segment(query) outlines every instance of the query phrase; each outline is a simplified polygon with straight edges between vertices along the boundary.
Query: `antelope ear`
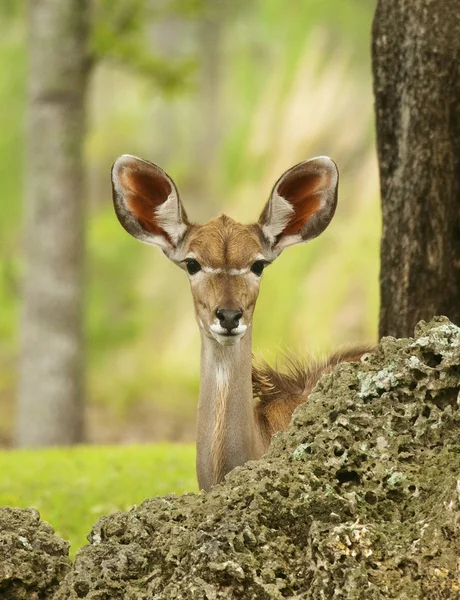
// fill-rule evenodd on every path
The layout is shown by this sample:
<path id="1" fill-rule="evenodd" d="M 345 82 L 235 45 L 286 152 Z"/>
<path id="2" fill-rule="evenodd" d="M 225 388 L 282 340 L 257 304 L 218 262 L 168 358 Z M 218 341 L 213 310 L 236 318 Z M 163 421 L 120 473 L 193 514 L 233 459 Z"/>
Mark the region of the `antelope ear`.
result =
<path id="1" fill-rule="evenodd" d="M 274 251 L 280 252 L 286 247 L 307 241 L 319 235 L 329 224 L 334 214 L 337 202 L 338 170 L 336 164 L 328 157 L 318 157 L 301 163 L 293 167 L 284 173 L 274 186 L 270 197 L 260 217 L 259 222 L 264 236 Z"/>
<path id="2" fill-rule="evenodd" d="M 112 188 L 115 211 L 122 226 L 133 236 L 143 242 L 160 246 L 165 253 L 175 249 L 183 238 L 189 224 L 175 185 L 171 178 L 159 167 L 152 163 L 130 155 L 122 155 L 114 163 L 112 169 Z"/>

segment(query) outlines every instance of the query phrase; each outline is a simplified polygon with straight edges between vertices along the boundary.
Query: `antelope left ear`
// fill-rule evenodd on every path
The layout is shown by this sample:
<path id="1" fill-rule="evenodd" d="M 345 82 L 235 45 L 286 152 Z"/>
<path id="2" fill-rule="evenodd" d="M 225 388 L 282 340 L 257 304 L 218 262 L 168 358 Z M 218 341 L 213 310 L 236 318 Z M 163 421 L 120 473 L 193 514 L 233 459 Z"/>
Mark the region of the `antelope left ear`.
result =
<path id="1" fill-rule="evenodd" d="M 159 246 L 168 257 L 183 238 L 189 225 L 186 214 L 180 201 L 177 189 L 172 179 L 159 167 L 153 163 L 130 155 L 122 155 L 115 162 L 112 168 L 112 187 L 114 206 L 118 218 L 122 226 L 134 237 L 143 242 Z"/>
<path id="2" fill-rule="evenodd" d="M 273 249 L 279 253 L 286 247 L 310 240 L 322 233 L 330 222 L 335 212 L 337 203 L 338 171 L 336 164 L 328 157 L 318 157 L 301 163 L 286 171 L 276 183 L 258 222 L 267 241 Z"/>

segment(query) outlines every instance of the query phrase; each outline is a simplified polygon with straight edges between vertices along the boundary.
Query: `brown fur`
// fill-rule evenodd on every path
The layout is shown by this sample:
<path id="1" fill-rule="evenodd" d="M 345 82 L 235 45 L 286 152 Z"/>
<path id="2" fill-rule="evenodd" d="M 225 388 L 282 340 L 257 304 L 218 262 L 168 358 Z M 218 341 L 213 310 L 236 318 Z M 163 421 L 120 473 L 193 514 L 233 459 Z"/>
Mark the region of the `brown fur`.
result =
<path id="1" fill-rule="evenodd" d="M 126 154 L 115 161 L 113 169 L 113 199 L 118 218 L 128 232 L 142 241 L 158 245 L 171 260 L 188 271 L 197 320 L 202 333 L 202 347 L 209 355 L 203 363 L 204 385 L 200 386 L 197 468 L 200 487 L 207 489 L 220 481 L 232 467 L 260 457 L 269 446 L 272 435 L 288 426 L 294 409 L 307 399 L 321 375 L 330 371 L 340 362 L 358 360 L 369 348 L 356 348 L 335 353 L 326 360 L 306 365 L 295 359 L 289 359 L 286 372 L 281 372 L 265 364 L 252 369 L 252 392 L 258 399 L 253 410 L 251 402 L 251 330 L 253 313 L 261 280 L 253 264 L 262 259 L 269 265 L 285 247 L 314 238 L 326 228 L 333 216 L 337 202 L 338 171 L 334 162 L 326 157 L 305 161 L 291 168 L 278 180 L 257 224 L 243 225 L 222 214 L 203 225 L 190 225 L 177 195 L 177 203 L 165 222 L 160 208 L 172 191 L 176 192 L 174 183 L 158 166 Z M 218 310 L 236 310 L 241 313 L 241 329 L 234 341 L 241 345 L 238 352 L 224 347 L 232 345 L 223 335 Z M 221 355 L 232 361 L 231 380 L 218 384 L 209 361 Z M 189 268 L 191 259 L 196 260 L 201 268 L 192 273 Z"/>
<path id="2" fill-rule="evenodd" d="M 196 255 L 198 261 L 213 268 L 243 268 L 249 266 L 257 254 L 263 250 L 257 226 L 240 224 L 229 217 L 222 214 L 203 225 L 195 226 L 187 238 L 187 249 Z"/>
<path id="3" fill-rule="evenodd" d="M 257 233 L 257 227 L 253 225 L 243 225 L 224 215 L 222 215 L 201 226 L 194 226 L 186 240 L 187 252 L 193 253 L 199 264 L 222 271 L 200 280 L 200 285 L 195 285 L 195 280 L 191 280 L 192 293 L 197 316 L 205 325 L 209 325 L 215 318 L 217 309 L 240 310 L 244 313 L 246 323 L 251 322 L 256 299 L 258 294 L 260 281 L 253 277 L 229 276 L 226 271 L 233 269 L 249 269 L 263 249 Z"/>
<path id="4" fill-rule="evenodd" d="M 224 475 L 224 445 L 225 423 L 225 414 L 227 406 L 228 394 L 228 382 L 224 387 L 217 390 L 215 405 L 216 419 L 216 425 L 213 433 L 212 446 L 212 451 L 214 475 L 214 480 L 217 482 L 221 481 Z"/>
<path id="5" fill-rule="evenodd" d="M 253 365 L 252 374 L 253 394 L 258 401 L 255 407 L 256 417 L 264 437 L 267 447 L 273 434 L 287 428 L 296 407 L 306 401 L 321 376 L 332 371 L 339 363 L 359 361 L 363 354 L 372 351 L 372 346 L 358 346 L 337 351 L 324 360 L 317 360 L 309 364 L 294 356 L 288 356 L 285 372 L 272 368 L 265 362 L 259 365 Z"/>

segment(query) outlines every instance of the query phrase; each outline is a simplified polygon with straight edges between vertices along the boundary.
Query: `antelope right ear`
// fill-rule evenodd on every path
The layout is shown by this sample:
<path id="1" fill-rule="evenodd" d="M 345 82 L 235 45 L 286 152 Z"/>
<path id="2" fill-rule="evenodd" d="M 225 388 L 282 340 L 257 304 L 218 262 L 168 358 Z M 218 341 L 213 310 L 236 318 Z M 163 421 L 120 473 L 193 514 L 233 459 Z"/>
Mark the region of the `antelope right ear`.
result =
<path id="1" fill-rule="evenodd" d="M 329 224 L 335 212 L 337 202 L 338 172 L 336 164 L 328 157 L 324 156 L 305 161 L 291 168 L 282 175 L 273 188 L 271 195 L 260 217 L 259 222 L 263 235 L 274 252 L 278 254 L 286 247 L 307 241 L 319 235 Z"/>
<path id="2" fill-rule="evenodd" d="M 183 238 L 187 230 L 189 223 L 185 212 L 180 201 L 176 186 L 170 177 L 157 165 L 131 155 L 122 155 L 114 163 L 112 169 L 112 187 L 114 207 L 119 221 L 128 233 L 143 242 L 159 246 L 167 254 L 174 250 Z"/>

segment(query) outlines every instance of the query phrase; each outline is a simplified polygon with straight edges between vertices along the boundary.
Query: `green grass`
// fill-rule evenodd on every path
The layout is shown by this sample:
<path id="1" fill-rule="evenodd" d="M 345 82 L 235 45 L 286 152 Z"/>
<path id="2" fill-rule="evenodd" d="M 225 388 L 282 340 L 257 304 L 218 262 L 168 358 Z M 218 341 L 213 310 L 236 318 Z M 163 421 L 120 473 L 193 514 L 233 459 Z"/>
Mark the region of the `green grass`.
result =
<path id="1" fill-rule="evenodd" d="M 147 498 L 174 492 L 197 491 L 195 472 L 195 450 L 193 445 L 164 444 L 109 447 L 91 446 L 30 450 L 0 451 L 0 506 L 10 506 L 23 508 L 32 507 L 38 509 L 43 520 L 48 521 L 59 535 L 71 542 L 71 557 L 86 543 L 86 536 L 101 515 L 121 510 L 125 511 Z"/>

